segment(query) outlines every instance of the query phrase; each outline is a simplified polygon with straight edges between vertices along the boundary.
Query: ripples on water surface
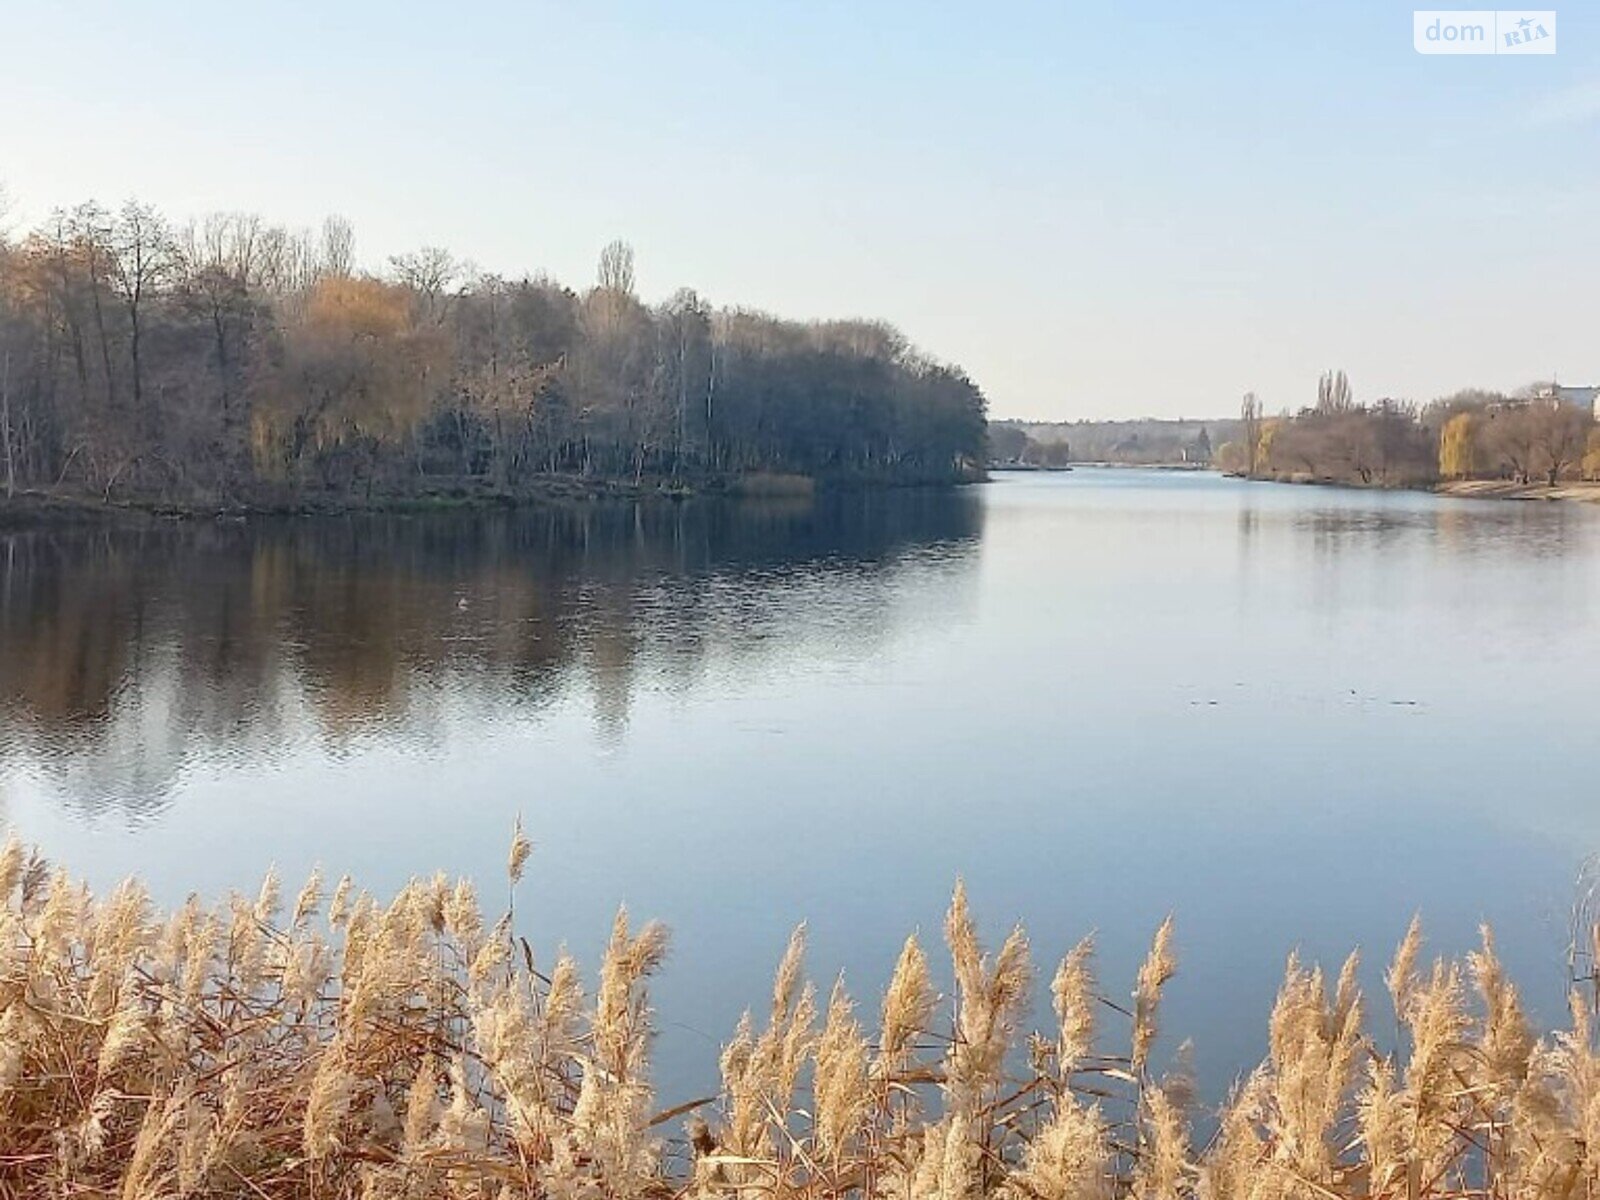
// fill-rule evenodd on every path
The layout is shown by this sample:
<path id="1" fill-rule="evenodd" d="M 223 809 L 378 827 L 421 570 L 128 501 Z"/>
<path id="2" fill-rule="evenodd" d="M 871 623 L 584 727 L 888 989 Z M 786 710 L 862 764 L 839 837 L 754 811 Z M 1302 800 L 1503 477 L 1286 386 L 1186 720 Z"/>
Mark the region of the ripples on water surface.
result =
<path id="1" fill-rule="evenodd" d="M 842 969 L 871 1004 L 908 929 L 936 937 L 952 878 L 962 873 L 992 937 L 1022 918 L 1043 960 L 1095 929 L 1108 988 L 1125 989 L 1153 925 L 1175 910 L 1183 959 L 1165 1027 L 1195 1037 L 1203 1080 L 1212 1091 L 1261 1053 L 1272 990 L 1291 947 L 1327 960 L 1364 945 L 1370 984 L 1413 910 L 1422 910 L 1436 950 L 1462 950 L 1488 918 L 1539 1010 L 1557 1012 L 1573 872 L 1600 840 L 1593 790 L 1600 714 L 1591 682 L 1600 663 L 1600 512 L 1569 505 L 1526 505 L 1245 484 L 1209 476 L 1083 470 L 951 492 L 853 495 L 797 504 L 747 504 L 32 533 L 0 539 L 0 798 L 6 822 L 100 885 L 137 870 L 168 900 L 250 884 L 272 862 L 292 879 L 318 861 L 385 891 L 415 872 L 471 872 L 493 898 L 513 814 L 522 813 L 538 845 L 519 909 L 543 950 L 563 937 L 592 964 L 616 902 L 674 926 L 674 954 L 659 989 L 663 1089 L 677 1096 L 704 1085 L 740 1008 L 758 1001 L 791 925 L 809 919 L 818 977 Z"/>

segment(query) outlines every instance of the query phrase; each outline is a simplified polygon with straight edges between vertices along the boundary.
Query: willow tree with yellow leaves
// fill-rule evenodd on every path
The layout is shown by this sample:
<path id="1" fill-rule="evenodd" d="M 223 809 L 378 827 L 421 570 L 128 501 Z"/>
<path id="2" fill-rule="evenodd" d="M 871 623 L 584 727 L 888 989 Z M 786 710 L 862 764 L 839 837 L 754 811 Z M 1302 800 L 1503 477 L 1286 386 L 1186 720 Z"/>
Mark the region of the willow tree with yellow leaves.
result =
<path id="1" fill-rule="evenodd" d="M 1439 454 L 1439 474 L 1442 479 L 1457 480 L 1471 478 L 1478 473 L 1482 456 L 1480 444 L 1482 417 L 1472 412 L 1460 412 L 1449 418 L 1441 428 Z"/>
<path id="2" fill-rule="evenodd" d="M 450 372 L 450 344 L 439 326 L 417 320 L 413 294 L 406 288 L 374 279 L 334 277 L 319 281 L 310 292 L 301 317 L 283 331 L 280 361 L 254 412 L 253 441 L 259 469 L 268 477 L 302 481 L 309 470 L 323 486 L 372 481 L 376 461 L 408 445 L 429 414 L 437 386 Z"/>

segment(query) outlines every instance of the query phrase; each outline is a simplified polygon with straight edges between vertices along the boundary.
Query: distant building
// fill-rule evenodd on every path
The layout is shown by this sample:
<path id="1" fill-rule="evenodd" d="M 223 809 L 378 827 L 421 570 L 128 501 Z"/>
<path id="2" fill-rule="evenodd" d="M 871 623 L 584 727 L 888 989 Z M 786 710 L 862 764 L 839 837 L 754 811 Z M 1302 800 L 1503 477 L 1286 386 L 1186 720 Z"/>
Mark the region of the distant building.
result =
<path id="1" fill-rule="evenodd" d="M 1556 384 L 1541 385 L 1536 394 L 1536 399 L 1548 401 L 1563 406 L 1568 406 L 1582 410 L 1595 419 L 1600 421 L 1600 385 L 1576 386 L 1568 386 Z"/>

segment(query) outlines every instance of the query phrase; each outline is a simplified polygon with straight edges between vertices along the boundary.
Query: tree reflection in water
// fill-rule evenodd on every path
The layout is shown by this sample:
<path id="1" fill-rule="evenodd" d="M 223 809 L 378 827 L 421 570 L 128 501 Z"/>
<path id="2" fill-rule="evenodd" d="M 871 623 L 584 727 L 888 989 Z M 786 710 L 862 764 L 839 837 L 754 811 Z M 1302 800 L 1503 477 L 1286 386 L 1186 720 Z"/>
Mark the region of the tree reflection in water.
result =
<path id="1" fill-rule="evenodd" d="M 370 736 L 424 744 L 439 728 L 443 709 L 484 721 L 525 719 L 563 698 L 587 693 L 599 737 L 619 740 L 627 726 L 631 695 L 641 686 L 688 688 L 709 668 L 760 672 L 784 655 L 858 655 L 883 642 L 894 631 L 897 582 L 906 571 L 969 571 L 982 517 L 978 499 L 967 491 L 906 491 L 825 495 L 812 500 L 591 506 L 483 513 L 178 524 L 146 529 L 72 529 L 17 533 L 0 540 L 0 774 L 26 769 L 52 777 L 65 803 L 91 811 L 120 809 L 134 821 L 160 811 L 177 776 L 192 761 L 264 764 L 312 740 L 324 754 L 341 754 Z"/>

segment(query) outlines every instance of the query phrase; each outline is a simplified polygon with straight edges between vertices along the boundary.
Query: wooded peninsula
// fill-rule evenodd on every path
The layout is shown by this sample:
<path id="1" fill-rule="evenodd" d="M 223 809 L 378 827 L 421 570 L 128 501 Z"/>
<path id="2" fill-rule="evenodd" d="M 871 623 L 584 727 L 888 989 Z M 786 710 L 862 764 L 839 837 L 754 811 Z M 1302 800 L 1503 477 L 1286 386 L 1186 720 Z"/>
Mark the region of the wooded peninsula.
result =
<path id="1" fill-rule="evenodd" d="M 179 226 L 149 206 L 131 201 L 114 212 L 92 202 L 55 214 L 39 229 L 0 241 L 0 484 L 8 501 L 47 497 L 192 509 L 333 507 L 444 498 L 514 499 L 560 488 L 670 491 L 809 487 L 813 482 L 944 483 L 978 475 L 984 458 L 986 398 L 962 370 L 926 357 L 889 324 L 868 320 L 793 321 L 742 308 L 717 308 L 687 287 L 653 306 L 636 295 L 633 250 L 620 240 L 603 249 L 594 284 L 581 292 L 541 275 L 511 280 L 478 270 L 436 246 L 391 258 L 381 274 L 357 268 L 352 226 L 335 216 L 314 232 L 295 232 L 252 215 L 224 213 Z"/>

